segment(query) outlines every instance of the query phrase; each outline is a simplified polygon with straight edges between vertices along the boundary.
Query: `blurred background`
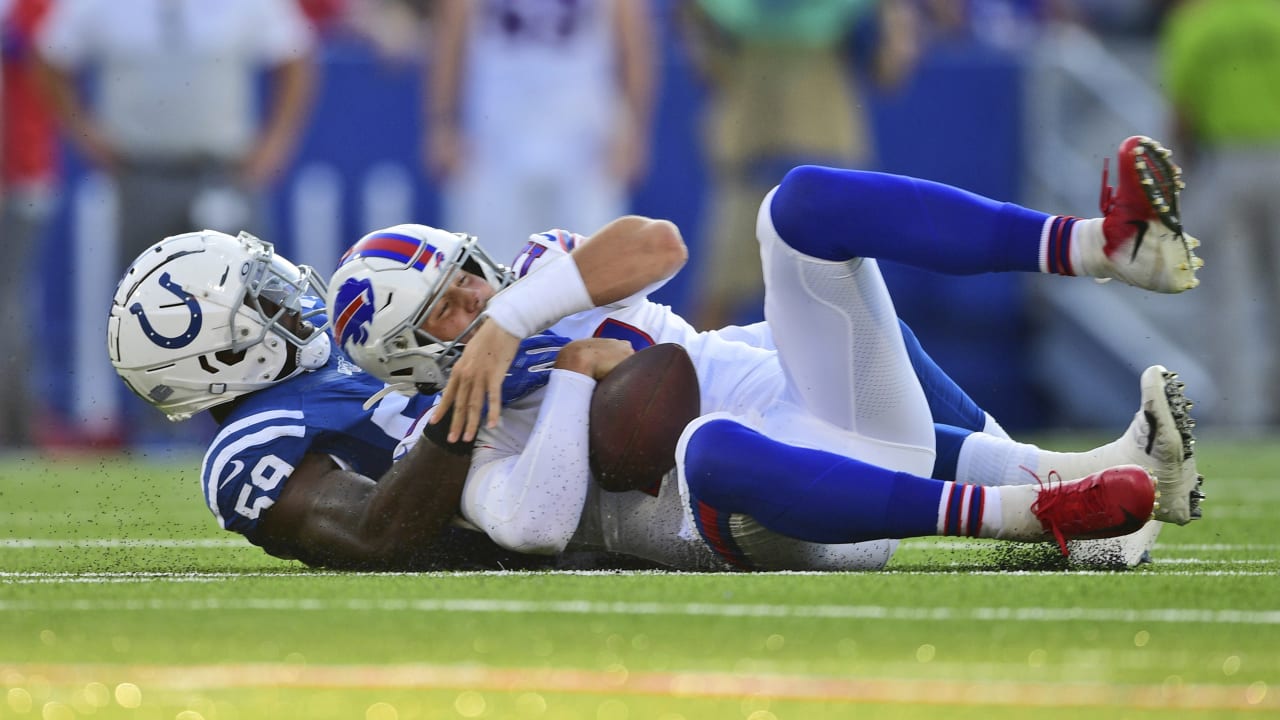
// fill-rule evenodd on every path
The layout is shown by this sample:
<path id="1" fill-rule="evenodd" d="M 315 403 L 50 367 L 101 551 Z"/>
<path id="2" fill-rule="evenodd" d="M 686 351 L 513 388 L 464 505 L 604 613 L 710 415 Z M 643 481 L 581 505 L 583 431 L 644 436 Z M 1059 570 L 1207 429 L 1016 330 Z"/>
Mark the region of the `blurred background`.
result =
<path id="1" fill-rule="evenodd" d="M 899 311 L 940 365 L 1012 431 L 1123 428 L 1137 405 L 1137 374 L 1157 361 L 1183 374 L 1203 430 L 1264 434 L 1278 421 L 1276 283 L 1280 273 L 1280 0 L 245 0 L 0 0 L 3 23 L 3 224 L 0 297 L 0 447 L 46 453 L 84 448 L 195 449 L 209 441 L 211 420 L 171 426 L 127 393 L 105 358 L 105 321 L 115 284 L 131 257 L 166 234 L 203 228 L 255 231 L 292 259 L 329 273 L 342 249 L 372 228 L 416 221 L 476 233 L 498 256 L 529 233 L 558 225 L 587 235 L 620 211 L 671 219 L 681 227 L 691 252 L 690 265 L 654 296 L 704 327 L 761 319 L 758 261 L 752 229 L 758 200 L 794 163 L 817 162 L 919 176 L 1053 213 L 1097 216 L 1103 161 L 1128 134 L 1150 134 L 1171 147 L 1186 171 L 1185 226 L 1204 241 L 1204 287 L 1177 298 L 1058 277 L 1007 274 L 957 278 L 883 264 Z"/>

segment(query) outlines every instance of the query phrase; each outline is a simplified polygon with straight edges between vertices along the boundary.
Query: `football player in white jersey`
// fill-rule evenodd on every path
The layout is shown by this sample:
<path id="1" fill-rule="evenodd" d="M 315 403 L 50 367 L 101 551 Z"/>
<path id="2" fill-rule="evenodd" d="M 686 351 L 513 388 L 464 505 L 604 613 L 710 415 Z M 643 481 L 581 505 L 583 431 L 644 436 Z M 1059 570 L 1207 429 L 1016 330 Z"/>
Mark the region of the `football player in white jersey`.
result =
<path id="1" fill-rule="evenodd" d="M 1199 493 L 1185 402 L 1170 375 L 1155 367 L 1143 375 L 1143 407 L 1122 439 L 1086 454 L 1050 453 L 1014 442 L 931 363 L 897 319 L 872 257 L 884 257 L 952 273 L 1022 270 L 1110 278 L 1168 293 L 1195 287 L 1195 240 L 1183 234 L 1177 214 L 1178 172 L 1158 143 L 1136 136 L 1120 148 L 1120 187 L 1104 202 L 1104 218 L 1081 221 L 998 203 L 936 183 L 879 174 L 803 166 L 791 172 L 761 206 L 758 230 L 767 283 L 765 324 L 700 334 L 666 308 L 632 296 L 643 285 L 664 280 L 685 258 L 678 231 L 668 223 L 629 216 L 609 225 L 589 241 L 559 230 L 534 237 L 514 265 L 518 284 L 475 267 L 474 240 L 421 226 L 398 226 L 366 236 L 346 255 L 333 280 L 337 341 L 367 368 L 387 380 L 438 383 L 448 378 L 441 410 L 456 409 L 449 438 L 474 439 L 486 401 L 491 410 L 463 497 L 463 515 L 505 546 L 533 552 L 557 552 L 577 537 L 669 563 L 673 536 L 692 542 L 723 566 L 772 569 L 873 567 L 886 561 L 892 545 L 857 546 L 858 541 L 938 534 L 1037 540 L 1113 536 L 1134 530 L 1149 516 L 1182 524 L 1198 516 Z M 703 417 L 686 427 L 678 452 L 676 479 L 657 491 L 684 512 L 632 512 L 642 498 L 592 500 L 585 450 L 586 408 L 596 370 L 554 373 L 544 392 L 509 428 L 497 424 L 502 379 L 521 339 L 547 328 L 568 338 L 615 337 L 636 346 L 675 341 L 689 349 L 702 383 Z M 940 469 L 967 484 L 929 479 L 944 442 L 953 467 Z M 1027 484 L 1027 472 L 1085 480 Z M 358 323 L 341 322 L 351 306 L 364 313 Z M 1152 484 L 1158 483 L 1162 501 L 1155 506 Z"/>

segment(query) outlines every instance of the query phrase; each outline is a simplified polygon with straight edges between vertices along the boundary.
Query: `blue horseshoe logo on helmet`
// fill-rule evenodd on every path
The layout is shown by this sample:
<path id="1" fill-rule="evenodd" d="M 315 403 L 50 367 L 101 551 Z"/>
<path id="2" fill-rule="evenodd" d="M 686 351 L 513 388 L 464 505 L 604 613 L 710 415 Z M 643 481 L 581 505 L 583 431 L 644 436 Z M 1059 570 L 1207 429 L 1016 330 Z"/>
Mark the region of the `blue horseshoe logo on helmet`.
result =
<path id="1" fill-rule="evenodd" d="M 187 330 L 176 336 L 164 336 L 155 331 L 145 314 L 141 303 L 136 302 L 129 307 L 129 311 L 137 316 L 145 335 L 155 344 L 168 349 L 180 348 L 190 344 L 200 332 L 202 325 L 202 314 L 200 306 L 194 296 L 184 291 L 181 286 L 171 280 L 170 274 L 166 272 L 159 276 L 159 285 L 181 299 L 192 315 Z"/>

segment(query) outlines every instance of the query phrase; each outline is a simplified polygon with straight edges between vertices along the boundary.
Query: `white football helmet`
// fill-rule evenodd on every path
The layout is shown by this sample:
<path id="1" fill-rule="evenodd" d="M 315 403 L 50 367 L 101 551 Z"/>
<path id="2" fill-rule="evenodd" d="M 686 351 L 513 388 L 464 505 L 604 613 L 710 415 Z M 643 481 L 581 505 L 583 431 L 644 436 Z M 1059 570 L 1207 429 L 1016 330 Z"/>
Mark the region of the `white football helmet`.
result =
<path id="1" fill-rule="evenodd" d="M 332 312 L 334 336 L 339 346 L 363 368 L 388 384 L 410 383 L 441 388 L 447 381 L 449 368 L 462 352 L 461 342 L 481 321 L 477 318 L 456 338 L 438 338 L 419 328 L 457 272 L 470 272 L 484 279 L 496 292 L 513 282 L 512 272 L 490 259 L 473 236 L 415 224 L 401 224 L 366 234 L 345 253 L 330 281 L 326 303 Z"/>
<path id="2" fill-rule="evenodd" d="M 129 266 L 115 293 L 108 323 L 108 351 L 115 370 L 132 390 L 177 422 L 195 413 L 325 365 L 331 352 L 326 319 L 312 323 L 325 312 L 319 301 L 326 288 L 310 267 L 300 267 L 275 254 L 272 245 L 244 232 L 237 237 L 207 230 L 169 237 L 148 249 Z"/>

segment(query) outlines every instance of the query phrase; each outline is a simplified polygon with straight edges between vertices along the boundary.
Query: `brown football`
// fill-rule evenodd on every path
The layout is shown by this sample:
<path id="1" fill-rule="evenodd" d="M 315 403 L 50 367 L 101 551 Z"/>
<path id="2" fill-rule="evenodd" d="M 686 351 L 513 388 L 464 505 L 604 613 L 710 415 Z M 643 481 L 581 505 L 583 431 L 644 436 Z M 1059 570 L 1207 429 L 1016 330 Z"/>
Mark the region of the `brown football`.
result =
<path id="1" fill-rule="evenodd" d="M 649 489 L 675 466 L 675 451 L 678 439 L 685 426 L 700 414 L 699 382 L 692 361 L 683 347 L 672 342 L 644 348 L 623 361 L 596 386 L 590 405 L 589 426 L 589 459 L 592 472 L 598 484 L 605 490 L 616 492 Z"/>

